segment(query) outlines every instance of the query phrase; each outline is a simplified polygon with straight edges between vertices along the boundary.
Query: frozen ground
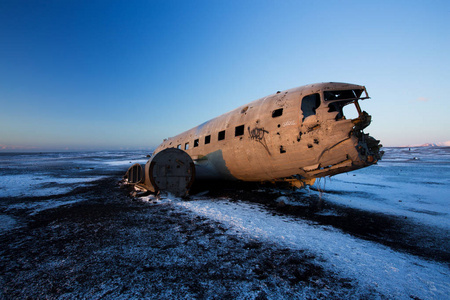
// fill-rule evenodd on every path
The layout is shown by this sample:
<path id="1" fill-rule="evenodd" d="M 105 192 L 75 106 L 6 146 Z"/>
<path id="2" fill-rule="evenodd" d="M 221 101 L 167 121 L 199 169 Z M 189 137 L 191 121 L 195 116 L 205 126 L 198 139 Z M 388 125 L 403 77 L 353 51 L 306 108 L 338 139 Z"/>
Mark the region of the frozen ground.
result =
<path id="1" fill-rule="evenodd" d="M 119 190 L 116 181 L 110 178 L 101 180 L 92 188 L 79 190 L 78 194 L 87 200 L 67 206 L 62 206 L 27 216 L 26 225 L 0 235 L 0 299 L 32 298 L 63 299 L 128 299 L 132 298 L 159 299 L 292 299 L 318 298 L 327 299 L 371 297 L 381 295 L 376 291 L 361 289 L 351 280 L 324 268 L 315 262 L 315 254 L 308 251 L 284 247 L 272 242 L 252 238 L 246 234 L 239 234 L 225 224 L 194 214 L 171 201 L 166 200 L 153 203 L 141 201 L 132 201 L 123 190 Z"/>
<path id="2" fill-rule="evenodd" d="M 448 232 L 450 228 L 450 207 L 449 203 L 450 187 L 450 147 L 428 147 L 426 148 L 389 148 L 382 160 L 378 165 L 352 172 L 337 175 L 333 177 L 319 180 L 313 188 L 318 193 L 322 191 L 326 200 L 335 203 L 359 209 L 374 211 L 403 217 L 412 218 L 416 221 L 425 224 L 440 227 Z"/>
<path id="3" fill-rule="evenodd" d="M 126 197 L 126 191 L 118 189 L 116 182 L 133 162 L 145 163 L 147 159 L 143 153 L 111 152 L 96 153 L 31 155 L 5 159 L 1 155 L 0 188 L 0 273 L 0 298 L 190 298 L 303 299 L 307 298 L 336 299 L 348 298 L 361 299 L 447 299 L 450 292 L 449 190 L 450 164 L 449 148 L 387 148 L 385 158 L 376 166 L 322 180 L 309 189 L 297 191 L 270 189 L 263 187 L 244 189 L 240 186 L 206 191 L 186 201 L 169 196 L 159 199 L 148 197 L 133 201 Z M 31 186 L 38 192 L 26 197 L 29 188 L 12 193 L 8 189 L 9 174 L 20 181 L 35 178 L 48 178 Z M 65 190 L 43 192 L 46 179 Z"/>
<path id="4" fill-rule="evenodd" d="M 274 215 L 264 206 L 257 204 L 238 201 L 232 202 L 225 200 L 203 199 L 195 199 L 191 202 L 175 200 L 174 204 L 187 209 L 193 213 L 224 224 L 236 234 L 266 242 L 276 243 L 286 248 L 309 251 L 318 257 L 314 262 L 326 269 L 357 282 L 360 288 L 367 291 L 375 290 L 381 294 L 396 299 L 412 296 L 424 299 L 444 299 L 450 291 L 450 274 L 447 264 L 432 262 L 406 254 L 397 252 L 387 247 L 368 241 L 363 240 L 329 226 L 320 225 L 301 219 L 283 215 Z"/>
<path id="5" fill-rule="evenodd" d="M 21 209 L 37 212 L 47 209 L 83 200 L 76 196 L 76 189 L 90 186 L 95 182 L 113 174 L 121 175 L 125 169 L 135 163 L 145 163 L 148 159 L 144 153 L 136 151 L 114 152 L 104 151 L 100 152 L 34 153 L 0 153 L 0 208 L 7 211 Z M 11 228 L 11 226 L 1 226 L 0 231 L 4 228 Z M 68 200 L 69 195 L 73 195 Z"/>
<path id="6" fill-rule="evenodd" d="M 16 222 L 14 218 L 10 216 L 2 214 L 0 214 L 0 233 L 4 231 L 6 231 L 10 230 L 16 226 Z"/>
<path id="7" fill-rule="evenodd" d="M 101 177 L 64 178 L 61 178 L 49 176 L 43 176 L 27 174 L 22 174 L 18 175 L 6 175 L 0 176 L 0 197 L 24 197 L 28 195 L 35 197 L 53 195 L 69 193 L 75 187 L 82 186 L 82 184 L 94 181 L 103 178 Z"/>

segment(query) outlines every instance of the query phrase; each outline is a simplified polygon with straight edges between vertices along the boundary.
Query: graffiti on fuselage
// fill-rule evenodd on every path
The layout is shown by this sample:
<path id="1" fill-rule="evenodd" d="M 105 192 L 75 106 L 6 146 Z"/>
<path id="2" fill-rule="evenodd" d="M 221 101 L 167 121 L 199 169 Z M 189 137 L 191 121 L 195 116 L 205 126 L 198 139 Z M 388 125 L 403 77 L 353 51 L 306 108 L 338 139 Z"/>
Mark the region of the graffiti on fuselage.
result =
<path id="1" fill-rule="evenodd" d="M 265 136 L 266 132 L 268 134 L 269 132 L 262 127 L 260 128 L 256 127 L 252 129 L 251 130 L 249 126 L 248 128 L 249 136 L 252 140 L 256 140 L 257 142 L 261 143 L 271 157 L 271 154 L 268 148 L 267 144 L 265 140 Z"/>
<path id="2" fill-rule="evenodd" d="M 252 140 L 255 140 L 260 141 L 264 139 L 264 137 L 265 133 L 269 133 L 268 131 L 263 128 L 265 127 L 259 128 L 255 127 L 255 128 L 251 129 L 248 126 L 249 135 Z"/>

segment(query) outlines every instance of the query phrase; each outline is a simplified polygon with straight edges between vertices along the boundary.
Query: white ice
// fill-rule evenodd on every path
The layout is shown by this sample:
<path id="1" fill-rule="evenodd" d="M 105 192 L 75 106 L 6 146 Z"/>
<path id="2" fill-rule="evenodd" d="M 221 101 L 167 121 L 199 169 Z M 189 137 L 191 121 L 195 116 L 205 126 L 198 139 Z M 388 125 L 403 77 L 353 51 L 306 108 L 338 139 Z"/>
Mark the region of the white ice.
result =
<path id="1" fill-rule="evenodd" d="M 33 202 L 25 203 L 18 203 L 9 205 L 7 211 L 17 209 L 25 209 L 30 211 L 30 215 L 34 215 L 44 210 L 56 208 L 62 206 L 84 201 L 85 199 L 74 197 L 76 198 L 71 198 L 67 200 L 50 200 Z"/>
<path id="2" fill-rule="evenodd" d="M 237 234 L 241 234 L 254 238 L 279 244 L 285 247 L 306 250 L 317 255 L 317 262 L 329 270 L 333 270 L 341 276 L 353 279 L 359 283 L 362 290 L 374 290 L 390 298 L 401 299 L 408 299 L 413 296 L 423 299 L 446 299 L 450 293 L 450 271 L 448 266 L 439 263 L 427 261 L 411 255 L 400 253 L 379 244 L 359 239 L 352 236 L 330 226 L 322 226 L 297 218 L 285 216 L 273 215 L 264 207 L 257 204 L 242 202 L 231 202 L 225 199 L 195 199 L 195 201 L 184 201 L 173 198 L 161 201 L 168 201 L 191 212 L 220 222 L 226 225 Z"/>
<path id="3" fill-rule="evenodd" d="M 129 160 L 131 159 L 125 160 L 119 160 L 105 161 L 104 164 L 112 166 L 131 166 L 136 163 L 138 163 L 142 165 L 145 165 L 148 160 L 148 158 L 146 159 L 137 159 Z"/>
<path id="4" fill-rule="evenodd" d="M 312 190 L 312 193 L 321 194 L 324 200 L 359 209 L 372 211 L 409 218 L 426 225 L 450 230 L 450 156 L 442 149 L 415 149 L 391 148 L 377 165 L 351 172 L 339 174 L 330 178 L 317 180 L 315 187 L 322 192 Z"/>
<path id="5" fill-rule="evenodd" d="M 376 174 L 376 172 L 366 173 L 363 170 L 350 173 L 340 174 L 328 179 L 324 179 L 316 184 L 322 192 L 321 196 L 328 201 L 355 208 L 360 209 L 373 211 L 415 219 L 415 221 L 428 225 L 450 229 L 450 208 L 448 195 L 450 195 L 450 184 L 442 184 L 437 188 L 436 186 L 411 182 L 405 182 L 401 183 L 387 180 L 383 175 Z M 371 168 L 383 169 L 383 166 L 375 166 Z M 320 192 L 313 191 L 310 193 L 320 194 Z M 335 192 L 341 192 L 336 195 Z"/>
<path id="6" fill-rule="evenodd" d="M 35 174 L 21 174 L 19 175 L 8 175 L 0 176 L 0 197 L 19 197 L 30 196 L 28 197 L 45 196 L 63 194 L 71 191 L 74 187 L 65 185 L 72 184 L 80 184 L 92 182 L 103 178 L 102 176 L 92 177 L 70 178 L 46 176 L 44 175 L 40 176 Z"/>
<path id="7" fill-rule="evenodd" d="M 0 234 L 9 230 L 17 226 L 17 221 L 12 217 L 8 215 L 0 214 Z"/>

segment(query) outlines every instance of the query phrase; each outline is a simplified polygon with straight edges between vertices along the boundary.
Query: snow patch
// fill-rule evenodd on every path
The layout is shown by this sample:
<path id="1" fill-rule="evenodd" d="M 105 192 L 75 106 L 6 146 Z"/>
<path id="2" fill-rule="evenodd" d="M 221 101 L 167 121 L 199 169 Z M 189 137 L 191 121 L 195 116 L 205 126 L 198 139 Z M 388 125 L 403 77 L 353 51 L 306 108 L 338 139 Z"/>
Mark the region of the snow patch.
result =
<path id="1" fill-rule="evenodd" d="M 74 185 L 87 183 L 105 178 L 101 176 L 93 177 L 72 178 L 56 177 L 43 175 L 29 174 L 21 174 L 19 175 L 6 175 L 0 176 L 0 197 L 22 197 L 27 196 L 32 197 L 54 195 L 67 193 L 74 189 Z"/>
<path id="2" fill-rule="evenodd" d="M 8 231 L 16 227 L 17 225 L 17 221 L 12 217 L 8 215 L 0 214 L 0 234 L 4 232 Z"/>
<path id="3" fill-rule="evenodd" d="M 51 200 L 35 202 L 23 203 L 18 203 L 9 205 L 7 210 L 27 210 L 31 211 L 29 215 L 34 215 L 45 210 L 56 208 L 61 206 L 73 204 L 81 201 L 85 201 L 85 199 L 79 198 L 71 198 L 73 199 L 65 200 L 66 201 L 60 200 Z"/>
<path id="4" fill-rule="evenodd" d="M 400 253 L 382 245 L 356 238 L 333 227 L 320 225 L 298 218 L 287 216 L 273 215 L 262 205 L 251 203 L 212 199 L 188 201 L 173 198 L 163 200 L 188 210 L 195 214 L 220 222 L 236 233 L 256 239 L 266 240 L 292 249 L 307 250 L 318 255 L 317 263 L 346 277 L 355 279 L 366 290 L 377 290 L 389 298 L 408 299 L 412 296 L 424 299 L 434 299 L 445 298 L 450 292 L 450 284 L 448 280 L 450 276 L 450 271 L 448 266 L 438 263 L 429 262 L 411 255 Z"/>
<path id="5" fill-rule="evenodd" d="M 112 166 L 127 166 L 127 165 L 131 166 L 136 163 L 142 164 L 145 165 L 148 160 L 149 159 L 142 160 L 144 159 L 136 159 L 132 160 L 128 159 L 130 160 L 121 160 L 109 161 L 105 161 L 104 164 Z"/>
<path id="6" fill-rule="evenodd" d="M 380 165 L 347 173 L 339 174 L 328 179 L 318 180 L 315 186 L 311 188 L 311 192 L 327 201 L 363 210 L 384 213 L 413 219 L 420 223 L 448 230 L 450 229 L 450 207 L 448 203 L 448 196 L 450 192 L 450 180 L 444 175 L 449 173 L 449 166 L 443 166 L 442 177 L 436 177 L 435 173 L 421 166 L 402 166 L 398 168 L 391 167 L 387 168 L 380 161 Z"/>

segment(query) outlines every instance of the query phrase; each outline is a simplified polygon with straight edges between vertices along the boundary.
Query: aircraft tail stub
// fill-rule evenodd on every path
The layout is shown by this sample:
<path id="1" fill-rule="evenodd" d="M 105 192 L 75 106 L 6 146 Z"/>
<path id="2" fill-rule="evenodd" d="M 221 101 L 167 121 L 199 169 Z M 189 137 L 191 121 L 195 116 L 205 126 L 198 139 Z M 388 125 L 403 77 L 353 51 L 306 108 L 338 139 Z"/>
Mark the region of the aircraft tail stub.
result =
<path id="1" fill-rule="evenodd" d="M 146 164 L 144 173 L 138 163 L 129 168 L 125 176 L 127 183 L 135 185 L 141 189 L 143 188 L 150 192 L 157 193 L 161 191 L 168 192 L 176 196 L 183 197 L 187 195 L 195 177 L 195 166 L 190 156 L 182 150 L 174 148 L 168 148 L 152 156 Z"/>

